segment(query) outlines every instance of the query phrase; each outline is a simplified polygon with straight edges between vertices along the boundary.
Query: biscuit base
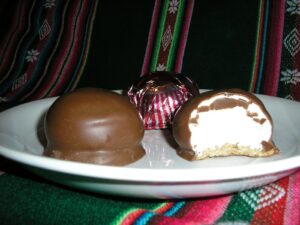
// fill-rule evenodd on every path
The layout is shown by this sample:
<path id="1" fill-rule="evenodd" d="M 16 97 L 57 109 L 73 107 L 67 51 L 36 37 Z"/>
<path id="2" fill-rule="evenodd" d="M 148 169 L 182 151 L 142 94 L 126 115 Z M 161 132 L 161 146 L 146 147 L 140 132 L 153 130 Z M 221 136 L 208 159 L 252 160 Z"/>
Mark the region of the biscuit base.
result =
<path id="1" fill-rule="evenodd" d="M 218 157 L 233 156 L 238 156 L 259 157 L 266 157 L 274 155 L 279 153 L 279 151 L 275 146 L 272 148 L 259 150 L 261 149 L 255 149 L 251 148 L 248 146 L 239 146 L 236 144 L 225 144 L 219 147 L 210 148 L 206 148 L 201 154 L 196 154 L 193 150 L 181 149 L 177 151 L 178 155 L 188 160 L 202 160 L 208 158 Z"/>

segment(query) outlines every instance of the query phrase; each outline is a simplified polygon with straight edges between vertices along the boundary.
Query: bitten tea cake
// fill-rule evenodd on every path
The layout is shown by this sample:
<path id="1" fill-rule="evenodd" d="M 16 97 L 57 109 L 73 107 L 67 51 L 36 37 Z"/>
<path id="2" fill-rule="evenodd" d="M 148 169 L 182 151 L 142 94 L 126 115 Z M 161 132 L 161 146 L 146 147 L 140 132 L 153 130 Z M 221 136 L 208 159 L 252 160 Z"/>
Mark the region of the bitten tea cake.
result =
<path id="1" fill-rule="evenodd" d="M 49 109 L 46 115 L 45 122 L 45 131 L 47 142 L 47 146 L 45 151 L 45 155 L 60 159 L 98 164 L 122 166 L 129 164 L 141 158 L 145 153 L 141 143 L 144 133 L 143 122 L 136 108 L 132 105 L 127 97 L 107 90 L 88 88 L 83 88 L 67 94 L 58 98 Z"/>
<path id="2" fill-rule="evenodd" d="M 180 108 L 176 114 L 173 123 L 173 135 L 179 146 L 178 155 L 189 160 L 198 160 L 210 157 L 222 156 L 241 155 L 253 157 L 259 157 L 275 155 L 278 151 L 272 140 L 272 133 L 273 127 L 272 118 L 261 101 L 254 95 L 245 91 L 237 89 L 228 89 L 219 91 L 208 91 L 192 99 Z"/>

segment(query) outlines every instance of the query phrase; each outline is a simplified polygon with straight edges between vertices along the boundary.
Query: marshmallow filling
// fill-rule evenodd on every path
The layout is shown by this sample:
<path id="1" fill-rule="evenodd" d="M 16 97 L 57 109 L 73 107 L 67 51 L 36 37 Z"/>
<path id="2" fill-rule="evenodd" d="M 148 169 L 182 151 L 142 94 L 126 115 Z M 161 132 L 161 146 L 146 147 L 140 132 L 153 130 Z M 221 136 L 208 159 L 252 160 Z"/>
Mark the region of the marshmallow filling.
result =
<path id="1" fill-rule="evenodd" d="M 190 141 L 192 148 L 196 155 L 201 155 L 205 150 L 219 149 L 226 145 L 235 145 L 239 150 L 245 147 L 254 150 L 260 151 L 264 150 L 263 142 L 268 142 L 271 140 L 272 132 L 272 126 L 271 122 L 260 107 L 245 97 L 238 95 L 232 95 L 230 99 L 242 102 L 233 106 L 206 110 L 216 101 L 224 99 L 224 95 L 220 95 L 201 102 L 196 109 L 193 110 L 190 116 L 189 125 L 189 129 L 191 134 Z"/>

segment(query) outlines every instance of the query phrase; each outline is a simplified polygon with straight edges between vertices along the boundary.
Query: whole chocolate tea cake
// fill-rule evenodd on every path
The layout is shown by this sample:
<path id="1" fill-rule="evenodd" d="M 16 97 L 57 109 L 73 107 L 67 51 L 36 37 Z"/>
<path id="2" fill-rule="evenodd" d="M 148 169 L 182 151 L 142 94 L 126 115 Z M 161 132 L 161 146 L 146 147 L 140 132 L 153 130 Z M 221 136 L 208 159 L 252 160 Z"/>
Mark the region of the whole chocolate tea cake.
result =
<path id="1" fill-rule="evenodd" d="M 272 133 L 273 127 L 272 118 L 261 101 L 254 95 L 246 91 L 235 89 L 227 89 L 229 90 L 211 91 L 205 92 L 189 101 L 180 108 L 176 114 L 173 123 L 173 135 L 179 146 L 177 153 L 182 157 L 189 160 L 198 160 L 218 156 L 242 155 L 254 157 L 269 156 L 276 154 L 278 151 L 272 140 Z"/>
<path id="2" fill-rule="evenodd" d="M 88 88 L 83 88 L 67 94 L 58 98 L 51 106 L 48 111 L 45 118 L 45 133 L 47 141 L 47 146 L 45 151 L 45 155 L 60 159 L 90 163 L 121 166 L 129 164 L 141 158 L 145 153 L 141 143 L 144 133 L 143 122 L 137 110 L 130 102 L 127 97 L 107 90 Z"/>

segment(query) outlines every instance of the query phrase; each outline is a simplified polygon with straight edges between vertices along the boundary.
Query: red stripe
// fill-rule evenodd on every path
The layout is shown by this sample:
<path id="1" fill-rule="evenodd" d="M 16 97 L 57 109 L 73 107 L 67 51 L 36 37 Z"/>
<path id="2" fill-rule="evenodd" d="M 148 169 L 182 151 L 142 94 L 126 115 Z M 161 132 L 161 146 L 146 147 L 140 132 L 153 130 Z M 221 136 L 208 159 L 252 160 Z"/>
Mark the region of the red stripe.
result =
<path id="1" fill-rule="evenodd" d="M 90 47 L 92 32 L 93 27 L 94 23 L 95 16 L 98 3 L 98 0 L 95 0 L 95 2 L 93 6 L 93 9 L 90 10 L 93 11 L 89 13 L 92 15 L 88 16 L 91 18 L 88 20 L 88 24 L 84 26 L 90 26 L 88 30 L 86 31 L 88 32 L 87 35 L 85 48 L 83 54 L 82 66 L 80 68 L 77 76 L 76 77 L 70 90 L 74 90 L 80 80 L 82 74 L 84 70 L 86 64 L 89 51 Z M 83 29 L 82 32 L 85 32 L 85 29 Z"/>
<path id="2" fill-rule="evenodd" d="M 151 105 L 151 109 L 150 107 L 149 111 L 151 114 L 151 119 L 150 128 L 156 128 L 156 124 L 155 109 L 155 104 L 152 100 Z"/>
<path id="3" fill-rule="evenodd" d="M 272 192 L 267 192 L 266 195 L 261 195 L 259 199 L 263 199 L 265 196 L 265 201 L 267 204 L 266 206 L 256 210 L 250 223 L 253 224 L 279 224 L 277 225 L 283 224 L 284 218 L 284 209 L 287 202 L 286 203 L 287 196 L 286 192 L 287 192 L 289 182 L 289 178 L 287 177 L 286 177 L 277 182 L 273 183 L 276 185 L 281 189 L 285 191 L 285 195 L 280 198 L 276 200 L 275 196 L 279 194 L 279 192 L 276 192 L 276 188 L 271 188 L 275 190 Z M 269 185 L 263 188 L 266 190 L 266 187 L 272 187 Z M 265 202 L 261 202 L 258 204 L 262 204 Z M 269 197 L 269 199 L 267 195 L 271 196 Z M 273 199 L 273 201 L 270 200 Z"/>
<path id="4" fill-rule="evenodd" d="M 266 76 L 263 91 L 264 94 L 275 96 L 277 93 L 280 71 L 281 58 L 282 42 L 284 22 L 285 4 L 285 0 L 280 0 L 276 1 L 272 1 L 272 7 L 270 15 L 270 19 L 271 23 L 270 26 L 269 43 L 269 47 L 267 50 L 266 66 L 266 70 L 265 72 Z"/>
<path id="5" fill-rule="evenodd" d="M 181 34 L 180 41 L 178 48 L 177 55 L 175 61 L 174 71 L 177 73 L 180 73 L 182 69 L 183 60 L 185 49 L 186 43 L 187 41 L 189 28 L 192 16 L 194 4 L 194 0 L 187 0 L 187 4 L 185 14 L 184 12 L 184 17 L 183 26 Z"/>
<path id="6" fill-rule="evenodd" d="M 172 95 L 173 95 L 173 96 L 172 100 L 173 98 L 172 106 L 174 110 L 176 109 L 178 104 L 179 104 L 180 100 L 177 95 L 175 91 Z"/>
<path id="7" fill-rule="evenodd" d="M 150 129 L 149 125 L 151 122 L 151 117 L 149 116 L 148 109 L 146 106 L 147 105 L 151 106 L 150 105 L 149 103 L 145 103 L 144 105 L 142 117 L 144 118 L 144 121 L 145 129 Z"/>
<path id="8" fill-rule="evenodd" d="M 144 214 L 148 210 L 141 209 L 137 209 L 127 215 L 120 224 L 121 225 L 130 225 L 134 224 L 135 221 L 139 219 L 140 216 Z M 164 204 L 160 207 L 157 209 L 153 211 L 158 214 L 162 214 L 169 210 L 174 204 L 173 202 L 169 202 Z"/>
<path id="9" fill-rule="evenodd" d="M 148 39 L 146 51 L 144 59 L 143 67 L 142 68 L 141 75 L 145 75 L 145 74 L 149 73 L 149 66 L 152 54 L 153 47 L 155 38 L 155 36 L 158 24 L 159 14 L 161 6 L 161 0 L 156 0 L 155 3 L 152 18 Z"/>
<path id="10" fill-rule="evenodd" d="M 167 97 L 167 104 L 170 111 L 170 112 L 174 112 L 175 108 L 174 107 L 174 102 L 173 95 L 171 92 Z"/>
<path id="11" fill-rule="evenodd" d="M 173 207 L 174 203 L 175 202 L 168 202 L 166 203 L 162 206 L 154 211 L 157 212 L 155 213 L 162 214 L 166 212 L 171 208 Z"/>
<path id="12" fill-rule="evenodd" d="M 147 211 L 142 209 L 138 209 L 128 214 L 125 218 L 120 224 L 121 225 L 132 225 L 142 214 L 146 212 Z"/>
<path id="13" fill-rule="evenodd" d="M 186 102 L 184 101 L 184 97 L 180 92 L 176 92 L 176 96 L 178 97 L 178 103 L 176 104 L 176 108 L 181 105 L 182 105 L 182 103 Z"/>
<path id="14" fill-rule="evenodd" d="M 68 52 L 71 47 L 71 42 L 73 35 L 75 35 L 72 30 L 74 26 L 73 22 L 74 22 L 73 18 L 75 17 L 78 12 L 79 8 L 79 2 L 76 1 L 76 3 L 70 2 L 71 6 L 72 4 L 72 9 L 69 11 L 73 14 L 67 15 L 63 15 L 68 18 L 67 19 L 65 24 L 63 25 L 63 29 L 67 29 L 67 31 L 63 33 L 62 39 L 60 40 L 59 40 L 61 49 L 59 49 L 59 53 L 58 53 L 56 58 L 52 64 L 52 66 L 48 72 L 47 80 L 45 80 L 44 85 L 44 86 L 39 93 L 38 92 L 36 98 L 39 98 L 45 96 L 46 94 L 52 86 L 58 86 L 56 83 L 58 79 L 62 79 L 62 73 L 66 73 L 70 72 L 68 63 L 64 63 L 67 57 Z"/>
<path id="15" fill-rule="evenodd" d="M 61 79 L 58 80 L 56 84 L 48 95 L 49 96 L 53 96 L 60 92 L 59 91 L 63 89 L 63 87 L 67 86 L 71 79 L 75 74 L 74 73 L 74 69 L 77 65 L 78 60 L 81 53 L 81 45 L 83 40 L 83 36 L 82 34 L 84 31 L 86 24 L 84 24 L 85 18 L 88 12 L 89 7 L 87 6 L 90 4 L 85 4 L 83 0 L 82 4 L 82 8 L 77 10 L 81 10 L 75 13 L 78 19 L 77 18 L 76 24 L 73 25 L 76 26 L 75 32 L 71 35 L 70 34 L 70 39 L 71 41 L 73 37 L 74 38 L 73 42 L 73 46 L 70 45 L 70 54 L 68 57 L 66 54 L 65 66 L 62 70 L 60 77 Z M 80 4 L 79 2 L 78 6 L 78 8 Z"/>
<path id="16" fill-rule="evenodd" d="M 156 127 L 157 129 L 162 127 L 161 126 L 161 125 L 163 121 L 162 116 L 162 111 L 160 107 L 161 103 L 160 105 L 160 95 L 156 94 L 158 95 L 155 95 L 155 112 L 157 116 Z"/>
<path id="17" fill-rule="evenodd" d="M 284 224 L 288 225 L 295 224 L 300 224 L 300 197 L 299 199 L 300 193 L 300 171 L 299 171 L 289 177 L 289 186 L 287 196 L 287 204 L 285 209 Z"/>
<path id="18" fill-rule="evenodd" d="M 140 96 L 139 96 L 137 101 L 135 101 L 139 103 L 139 107 L 141 115 L 144 121 L 145 128 L 148 129 L 148 125 L 150 122 L 150 118 L 148 112 L 147 114 L 148 109 L 147 108 L 148 104 L 148 100 L 146 98 L 144 99 L 140 99 Z"/>
<path id="19" fill-rule="evenodd" d="M 158 97 L 159 97 L 159 108 L 158 112 L 160 112 L 159 115 L 160 113 L 161 121 L 159 123 L 159 128 L 165 128 L 166 126 L 168 115 L 167 110 L 166 112 L 166 108 L 164 104 L 165 98 L 164 99 L 164 94 L 162 93 L 160 93 Z"/>

